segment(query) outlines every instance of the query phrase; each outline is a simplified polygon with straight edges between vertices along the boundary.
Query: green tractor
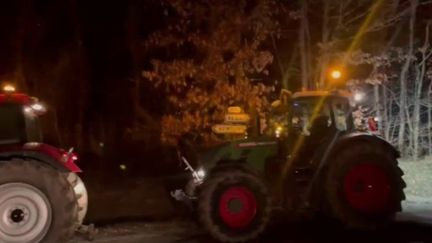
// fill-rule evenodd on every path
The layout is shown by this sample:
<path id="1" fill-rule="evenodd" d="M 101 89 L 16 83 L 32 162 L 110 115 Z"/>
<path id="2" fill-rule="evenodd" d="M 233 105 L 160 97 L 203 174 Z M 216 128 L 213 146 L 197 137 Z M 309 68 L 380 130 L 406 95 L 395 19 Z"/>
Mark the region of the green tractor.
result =
<path id="1" fill-rule="evenodd" d="M 231 141 L 199 154 L 193 160 L 184 155 L 180 157 L 192 174 L 192 178 L 185 188 L 184 195 L 191 202 L 202 226 L 215 238 L 224 242 L 244 242 L 255 238 L 264 231 L 275 208 L 282 209 L 290 215 L 313 215 L 317 213 L 329 216 L 337 220 L 345 226 L 356 229 L 372 229 L 384 226 L 389 223 L 401 208 L 401 202 L 405 197 L 403 191 L 405 184 L 402 178 L 403 173 L 398 166 L 399 153 L 392 145 L 377 136 L 367 133 L 362 133 L 355 130 L 352 114 L 353 104 L 349 93 L 342 91 L 305 91 L 292 94 L 287 91 L 281 93 L 281 99 L 273 103 L 273 114 L 285 114 L 285 126 L 276 128 L 275 133 L 236 141 Z"/>

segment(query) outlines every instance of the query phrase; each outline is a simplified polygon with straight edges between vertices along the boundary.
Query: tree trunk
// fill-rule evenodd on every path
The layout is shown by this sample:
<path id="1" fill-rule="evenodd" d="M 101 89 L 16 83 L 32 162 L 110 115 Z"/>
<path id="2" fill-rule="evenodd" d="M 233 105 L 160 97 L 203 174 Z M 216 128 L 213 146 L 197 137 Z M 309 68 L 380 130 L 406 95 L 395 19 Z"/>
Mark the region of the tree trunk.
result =
<path id="1" fill-rule="evenodd" d="M 420 151 L 420 111 L 421 107 L 422 95 L 423 84 L 426 72 L 426 65 L 428 57 L 427 53 L 429 42 L 429 23 L 426 27 L 426 31 L 424 44 L 421 50 L 422 60 L 419 65 L 416 69 L 417 72 L 415 84 L 416 84 L 416 88 L 414 98 L 414 107 L 413 118 L 414 122 L 413 127 L 413 133 L 414 147 L 413 156 L 414 160 L 418 160 Z"/>
<path id="2" fill-rule="evenodd" d="M 408 72 L 410 68 L 413 56 L 414 44 L 414 33 L 415 29 L 416 13 L 418 2 L 418 0 L 411 0 L 410 2 L 411 4 L 409 30 L 409 41 L 407 57 L 401 71 L 400 80 L 400 90 L 401 88 L 399 100 L 400 105 L 399 114 L 400 124 L 398 136 L 398 147 L 401 152 L 402 156 L 406 156 L 407 152 L 405 147 L 405 143 L 406 123 L 408 118 L 405 113 L 407 106 L 407 87 L 406 80 L 408 77 Z"/>
<path id="3" fill-rule="evenodd" d="M 87 150 L 91 147 L 90 144 L 91 133 L 89 124 L 90 122 L 87 105 L 88 105 L 88 81 L 87 60 L 85 56 L 85 51 L 83 47 L 82 28 L 79 17 L 79 8 L 77 0 L 68 0 L 69 14 L 73 28 L 73 52 L 77 53 L 74 55 L 75 59 L 75 65 L 78 72 L 75 75 L 75 82 L 77 83 L 78 89 L 77 87 L 79 99 L 77 99 L 77 111 L 78 117 L 75 121 L 77 125 L 76 127 L 77 129 L 76 133 L 77 137 L 74 142 L 81 151 Z"/>
<path id="4" fill-rule="evenodd" d="M 432 107 L 432 82 L 430 82 L 428 89 L 428 100 L 427 98 L 428 106 L 427 108 L 428 124 L 427 128 L 428 132 L 428 154 L 429 156 L 432 155 L 432 109 L 431 111 Z"/>
<path id="5" fill-rule="evenodd" d="M 301 3 L 301 16 L 300 20 L 299 39 L 299 45 L 301 61 L 301 71 L 302 89 L 306 90 L 310 88 L 309 85 L 309 58 L 307 43 L 308 34 L 307 17 L 307 0 L 302 0 Z"/>
<path id="6" fill-rule="evenodd" d="M 386 86 L 383 85 L 382 92 L 383 102 L 382 100 L 383 111 L 382 120 L 381 124 L 382 130 L 385 140 L 390 141 L 389 131 L 390 131 L 389 127 L 390 123 L 389 119 L 390 119 L 391 114 L 389 114 L 388 104 L 388 100 Z"/>
<path id="7" fill-rule="evenodd" d="M 329 15 L 330 5 L 329 1 L 323 1 L 323 19 L 322 32 L 322 36 L 321 45 L 322 43 L 319 65 L 318 69 L 320 70 L 318 81 L 319 88 L 323 88 L 325 87 L 325 83 L 326 75 L 329 63 L 329 59 L 328 55 L 329 49 L 328 44 L 330 35 L 329 20 Z"/>
<path id="8" fill-rule="evenodd" d="M 383 118 L 381 113 L 380 102 L 380 98 L 379 85 L 374 85 L 374 104 L 375 116 L 379 119 L 378 122 L 378 127 L 377 125 L 378 132 L 382 132 L 383 125 L 382 127 Z"/>

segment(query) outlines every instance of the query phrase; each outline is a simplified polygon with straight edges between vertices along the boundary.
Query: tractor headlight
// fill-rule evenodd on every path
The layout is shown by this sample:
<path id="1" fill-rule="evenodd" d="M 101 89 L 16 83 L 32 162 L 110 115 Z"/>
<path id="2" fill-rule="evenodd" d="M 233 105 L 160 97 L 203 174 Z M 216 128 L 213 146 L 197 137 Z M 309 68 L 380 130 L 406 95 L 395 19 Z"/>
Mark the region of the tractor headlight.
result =
<path id="1" fill-rule="evenodd" d="M 46 107 L 43 104 L 39 103 L 35 103 L 31 105 L 31 110 L 32 108 L 34 112 L 35 111 L 38 114 L 42 114 L 46 112 L 47 111 Z"/>
<path id="2" fill-rule="evenodd" d="M 39 103 L 36 103 L 32 105 L 31 108 L 36 111 L 43 111 L 45 109 L 43 105 Z"/>
<path id="3" fill-rule="evenodd" d="M 206 174 L 204 170 L 204 169 L 201 168 L 197 170 L 196 173 L 200 180 L 203 180 L 205 178 Z"/>

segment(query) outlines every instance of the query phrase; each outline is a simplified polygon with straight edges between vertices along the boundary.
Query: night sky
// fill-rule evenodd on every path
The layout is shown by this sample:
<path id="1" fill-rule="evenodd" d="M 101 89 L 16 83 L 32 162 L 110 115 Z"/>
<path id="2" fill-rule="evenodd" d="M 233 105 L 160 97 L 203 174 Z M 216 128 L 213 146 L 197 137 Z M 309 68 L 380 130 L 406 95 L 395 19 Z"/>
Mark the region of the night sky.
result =
<path id="1" fill-rule="evenodd" d="M 134 85 L 131 80 L 137 67 L 133 62 L 129 42 L 138 38 L 142 38 L 155 29 L 161 21 L 162 12 L 158 10 L 158 1 L 147 1 L 139 6 L 140 16 L 136 19 L 131 19 L 130 13 L 136 1 L 117 1 L 35 0 L 33 1 L 5 1 L 1 3 L 0 12 L 0 28 L 1 32 L 0 45 L 1 54 L 0 63 L 0 77 L 4 80 L 15 80 L 19 79 L 17 72 L 21 67 L 29 87 L 19 87 L 31 93 L 46 93 L 39 90 L 47 88 L 40 79 L 49 78 L 46 72 L 56 72 L 55 66 L 60 62 L 66 62 L 68 70 L 60 71 L 56 78 L 59 86 L 67 87 L 68 81 L 76 84 L 71 86 L 71 93 L 83 93 L 90 101 L 90 108 L 94 111 L 111 109 L 115 106 L 126 107 L 129 88 Z M 138 36 L 132 36 L 128 33 L 131 20 L 138 26 Z M 78 90 L 77 83 L 82 83 L 83 90 Z"/>

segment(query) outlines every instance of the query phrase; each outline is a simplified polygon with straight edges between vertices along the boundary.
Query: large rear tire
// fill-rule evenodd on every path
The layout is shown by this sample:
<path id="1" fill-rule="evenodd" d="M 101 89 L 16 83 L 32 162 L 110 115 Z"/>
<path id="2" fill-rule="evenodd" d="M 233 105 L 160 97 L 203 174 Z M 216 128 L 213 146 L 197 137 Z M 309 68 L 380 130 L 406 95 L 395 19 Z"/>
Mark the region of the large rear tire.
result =
<path id="1" fill-rule="evenodd" d="M 30 242 L 34 243 L 43 242 L 49 243 L 66 242 L 73 234 L 77 226 L 78 216 L 78 208 L 77 203 L 73 189 L 67 179 L 68 173 L 61 173 L 55 169 L 39 162 L 16 159 L 9 161 L 0 161 L 0 242 L 5 243 L 15 243 Z"/>
<path id="2" fill-rule="evenodd" d="M 219 172 L 212 176 L 212 175 L 204 182 L 201 188 L 198 199 L 198 213 L 200 221 L 205 229 L 216 239 L 223 242 L 245 242 L 253 239 L 263 232 L 269 221 L 271 209 L 270 197 L 268 195 L 266 187 L 260 179 L 250 174 L 239 171 L 226 171 L 224 172 Z"/>
<path id="3" fill-rule="evenodd" d="M 327 204 L 330 210 L 331 215 L 348 227 L 365 230 L 378 228 L 385 226 L 393 220 L 396 213 L 401 210 L 401 203 L 405 198 L 403 190 L 406 185 L 402 178 L 403 173 L 399 167 L 395 156 L 387 150 L 379 146 L 373 144 L 359 143 L 339 152 L 329 166 L 325 184 L 325 190 L 327 198 Z"/>

